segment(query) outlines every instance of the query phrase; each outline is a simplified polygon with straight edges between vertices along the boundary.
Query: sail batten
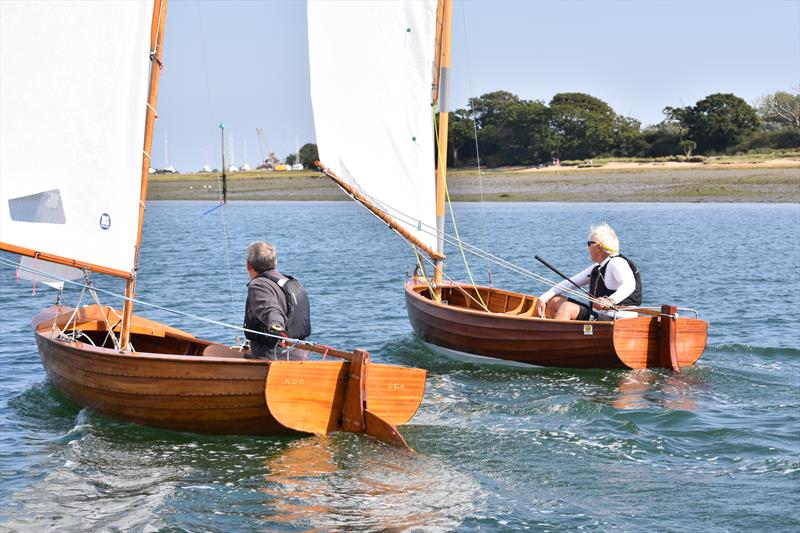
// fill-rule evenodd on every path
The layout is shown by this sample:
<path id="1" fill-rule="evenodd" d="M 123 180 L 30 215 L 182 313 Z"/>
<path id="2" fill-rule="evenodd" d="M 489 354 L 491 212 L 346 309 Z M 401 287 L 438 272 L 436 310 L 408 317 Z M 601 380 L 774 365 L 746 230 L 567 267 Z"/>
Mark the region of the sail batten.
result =
<path id="1" fill-rule="evenodd" d="M 138 2 L 0 2 L 0 213 L 0 249 L 25 253 L 129 278 L 133 269 L 137 236 L 146 104 L 148 91 L 150 41 L 153 0 Z"/>
<path id="2" fill-rule="evenodd" d="M 416 2 L 331 2 L 312 0 L 308 2 L 308 21 L 311 91 L 317 141 L 321 161 L 345 182 L 378 205 L 402 228 L 430 249 L 436 248 L 436 236 L 420 228 L 435 228 L 433 110 L 430 89 L 433 85 L 436 0 L 423 0 Z"/>

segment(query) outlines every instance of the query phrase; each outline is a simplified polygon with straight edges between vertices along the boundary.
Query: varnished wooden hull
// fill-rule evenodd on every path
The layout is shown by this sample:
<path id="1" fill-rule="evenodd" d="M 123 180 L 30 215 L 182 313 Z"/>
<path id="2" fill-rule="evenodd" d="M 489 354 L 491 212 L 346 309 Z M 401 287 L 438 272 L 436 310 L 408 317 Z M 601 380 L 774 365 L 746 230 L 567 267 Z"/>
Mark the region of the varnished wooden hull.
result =
<path id="1" fill-rule="evenodd" d="M 170 430 L 209 434 L 286 435 L 314 432 L 325 433 L 339 430 L 349 363 L 336 359 L 296 362 L 245 359 L 227 347 L 194 338 L 189 334 L 135 316 L 134 338 L 135 353 L 123 354 L 111 348 L 93 346 L 89 343 L 60 340 L 52 335 L 53 312 L 38 315 L 33 322 L 38 349 L 50 380 L 61 393 L 75 404 L 118 419 Z M 368 407 L 392 424 L 406 423 L 413 416 L 421 402 L 425 384 L 425 372 L 419 369 L 371 364 L 367 393 Z M 103 330 L 98 307 L 81 308 L 78 327 L 92 335 L 94 330 Z M 280 396 L 301 395 L 302 402 L 275 402 L 279 409 L 276 414 L 269 407 L 270 395 Z M 281 378 L 267 385 L 271 369 L 279 367 Z M 294 420 L 295 409 L 303 415 L 299 421 Z M 158 353 L 147 352 L 145 347 L 162 351 Z"/>
<path id="2" fill-rule="evenodd" d="M 424 342 L 451 352 L 490 358 L 496 363 L 512 363 L 551 367 L 582 368 L 641 368 L 663 366 L 657 349 L 658 333 L 656 317 L 621 319 L 615 322 L 597 321 L 559 321 L 532 317 L 533 297 L 493 288 L 479 287 L 480 299 L 473 288 L 465 285 L 458 289 L 454 285 L 442 287 L 445 303 L 437 302 L 428 297 L 427 286 L 410 283 L 405 286 L 406 307 L 414 332 Z M 707 324 L 701 320 L 689 318 L 678 318 L 678 357 L 680 366 L 691 365 L 700 357 L 705 347 Z M 465 290 L 488 306 L 491 312 L 481 309 L 476 301 L 462 295 Z M 627 322 L 625 328 L 617 326 Z"/>

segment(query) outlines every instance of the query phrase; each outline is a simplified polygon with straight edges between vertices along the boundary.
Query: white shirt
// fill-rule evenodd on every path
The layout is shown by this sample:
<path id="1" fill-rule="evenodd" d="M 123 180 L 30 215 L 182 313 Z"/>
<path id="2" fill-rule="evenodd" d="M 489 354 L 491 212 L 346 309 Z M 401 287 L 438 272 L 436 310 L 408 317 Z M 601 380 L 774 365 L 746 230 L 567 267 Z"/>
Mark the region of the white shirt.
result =
<path id="1" fill-rule="evenodd" d="M 608 297 L 615 305 L 624 300 L 633 293 L 636 287 L 635 278 L 628 261 L 618 255 L 614 255 L 607 258 L 600 264 L 601 268 L 608 263 L 603 280 L 607 288 L 615 291 Z M 557 294 L 564 293 L 567 289 L 577 290 L 574 285 L 583 286 L 589 285 L 592 270 L 598 265 L 594 264 L 570 278 L 571 282 L 564 280 L 539 297 L 545 303 Z M 616 314 L 616 318 L 634 317 L 638 315 L 634 312 L 602 310 L 597 313 L 613 318 Z"/>

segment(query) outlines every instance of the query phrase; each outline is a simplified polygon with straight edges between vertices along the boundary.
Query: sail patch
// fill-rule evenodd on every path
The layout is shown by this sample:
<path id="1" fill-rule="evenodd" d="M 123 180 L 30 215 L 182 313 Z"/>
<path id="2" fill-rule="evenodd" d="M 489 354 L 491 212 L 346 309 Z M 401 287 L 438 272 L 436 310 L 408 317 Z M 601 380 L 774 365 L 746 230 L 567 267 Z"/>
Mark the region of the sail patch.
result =
<path id="1" fill-rule="evenodd" d="M 66 220 L 60 191 L 55 189 L 26 196 L 9 199 L 8 201 L 11 219 L 15 221 L 23 222 L 57 224 L 65 224 Z"/>

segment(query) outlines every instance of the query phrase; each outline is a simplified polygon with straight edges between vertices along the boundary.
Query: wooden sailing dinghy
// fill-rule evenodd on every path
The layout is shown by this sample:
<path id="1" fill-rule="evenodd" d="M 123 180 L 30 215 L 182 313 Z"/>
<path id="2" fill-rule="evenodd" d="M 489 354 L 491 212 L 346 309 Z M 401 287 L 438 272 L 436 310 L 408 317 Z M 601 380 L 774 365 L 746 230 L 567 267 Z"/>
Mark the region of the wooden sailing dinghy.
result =
<path id="1" fill-rule="evenodd" d="M 45 310 L 33 319 L 36 342 L 47 374 L 55 387 L 76 404 L 117 418 L 159 428 L 200 433 L 274 435 L 344 431 L 370 434 L 384 441 L 406 446 L 394 427 L 410 420 L 420 405 L 425 386 L 424 370 L 372 363 L 364 350 L 347 352 L 306 342 L 295 345 L 324 355 L 321 360 L 295 362 L 244 359 L 244 352 L 197 338 L 186 332 L 137 316 L 132 313 L 166 16 L 166 0 L 135 2 L 95 3 L 1 3 L 0 8 L 1 100 L 0 163 L 0 249 L 33 258 L 31 270 L 55 264 L 71 266 L 78 275 L 91 271 L 126 279 L 125 306 L 119 311 L 97 304 L 75 309 L 58 306 Z M 47 146 L 44 160 L 38 151 Z"/>
<path id="2" fill-rule="evenodd" d="M 442 354 L 474 362 L 586 368 L 626 368 L 664 367 L 674 369 L 693 364 L 704 352 L 708 324 L 696 317 L 682 316 L 676 308 L 640 309 L 640 316 L 605 322 L 559 321 L 533 316 L 537 297 L 493 288 L 443 281 L 444 240 L 459 244 L 460 238 L 445 235 L 446 158 L 448 117 L 447 86 L 449 77 L 451 0 L 433 0 L 352 5 L 309 1 L 309 40 L 312 94 L 321 170 L 413 246 L 419 258 L 428 255 L 433 266 L 433 278 L 416 278 L 405 286 L 406 308 L 416 336 Z M 439 107 L 437 128 L 432 110 Z"/>

